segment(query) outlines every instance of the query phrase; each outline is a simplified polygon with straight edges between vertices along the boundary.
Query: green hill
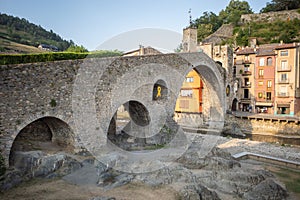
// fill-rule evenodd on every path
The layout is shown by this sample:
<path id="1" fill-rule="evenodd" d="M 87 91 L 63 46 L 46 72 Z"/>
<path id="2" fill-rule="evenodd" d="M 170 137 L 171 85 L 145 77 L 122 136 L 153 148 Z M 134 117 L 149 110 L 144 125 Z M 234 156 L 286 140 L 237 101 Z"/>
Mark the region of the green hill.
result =
<path id="1" fill-rule="evenodd" d="M 58 35 L 52 31 L 53 30 L 48 31 L 41 27 L 29 22 L 28 20 L 0 13 L 0 52 L 16 53 L 37 53 L 42 51 L 37 48 L 39 44 L 45 44 L 54 46 L 58 47 L 58 49 L 62 51 L 67 49 L 70 45 L 75 44 L 71 41 L 68 41 L 63 39 Z"/>

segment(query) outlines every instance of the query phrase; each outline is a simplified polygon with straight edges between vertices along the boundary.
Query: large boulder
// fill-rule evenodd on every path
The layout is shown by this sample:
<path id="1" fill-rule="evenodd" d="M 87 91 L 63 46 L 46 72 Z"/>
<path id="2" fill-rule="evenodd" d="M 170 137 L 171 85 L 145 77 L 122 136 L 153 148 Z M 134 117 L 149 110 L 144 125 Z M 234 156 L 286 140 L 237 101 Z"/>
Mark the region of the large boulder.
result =
<path id="1" fill-rule="evenodd" d="M 265 180 L 260 183 L 252 188 L 251 190 L 244 194 L 244 198 L 248 200 L 264 200 L 268 199 L 277 200 L 283 200 L 287 198 L 288 196 L 286 189 L 285 189 L 280 185 L 273 180 L 272 179 L 268 179 L 266 180 Z"/>

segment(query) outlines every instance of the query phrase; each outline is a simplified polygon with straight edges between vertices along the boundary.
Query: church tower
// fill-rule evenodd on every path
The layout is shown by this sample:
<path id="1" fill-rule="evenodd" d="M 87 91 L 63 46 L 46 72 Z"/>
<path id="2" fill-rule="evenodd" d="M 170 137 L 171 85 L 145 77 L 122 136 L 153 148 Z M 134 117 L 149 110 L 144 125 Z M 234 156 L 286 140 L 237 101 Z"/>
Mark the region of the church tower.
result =
<path id="1" fill-rule="evenodd" d="M 187 28 L 183 29 L 183 39 L 182 43 L 183 47 L 183 52 L 196 52 L 197 50 L 197 28 L 193 27 L 192 23 L 191 8 L 189 11 L 189 20 L 190 25 Z"/>

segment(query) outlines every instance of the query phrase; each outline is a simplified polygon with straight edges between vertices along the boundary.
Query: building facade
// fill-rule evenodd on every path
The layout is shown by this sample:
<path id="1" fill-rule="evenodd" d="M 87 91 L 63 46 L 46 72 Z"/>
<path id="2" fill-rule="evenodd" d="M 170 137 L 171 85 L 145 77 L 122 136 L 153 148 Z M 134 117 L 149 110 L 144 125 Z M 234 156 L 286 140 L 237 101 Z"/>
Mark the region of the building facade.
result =
<path id="1" fill-rule="evenodd" d="M 203 95 L 203 91 L 202 93 L 203 87 L 203 83 L 198 73 L 194 70 L 193 70 L 188 73 L 182 86 L 180 92 L 179 96 L 176 103 L 175 112 L 182 113 L 202 113 Z"/>
<path id="2" fill-rule="evenodd" d="M 234 64 L 233 68 L 234 82 L 234 90 L 236 98 L 233 101 L 232 106 L 232 110 L 239 110 L 243 111 L 252 112 L 254 108 L 255 104 L 255 95 L 254 91 L 255 81 L 254 76 L 255 78 L 255 72 L 256 52 L 256 48 L 239 48 L 235 50 Z"/>
<path id="3" fill-rule="evenodd" d="M 276 59 L 275 48 L 276 44 L 274 45 L 268 45 L 262 46 L 258 48 L 256 53 L 255 72 L 254 82 L 255 100 L 255 108 L 257 113 L 263 113 L 274 114 L 275 87 L 275 73 Z"/>
<path id="4" fill-rule="evenodd" d="M 300 67 L 299 69 L 300 63 L 300 44 L 292 43 L 294 44 L 281 44 L 276 47 L 276 53 L 277 57 L 276 62 L 276 77 L 275 82 L 276 80 L 275 87 L 276 92 L 275 103 L 275 111 L 274 111 L 276 115 L 288 115 L 293 116 L 295 115 L 300 116 L 300 77 L 299 73 Z"/>

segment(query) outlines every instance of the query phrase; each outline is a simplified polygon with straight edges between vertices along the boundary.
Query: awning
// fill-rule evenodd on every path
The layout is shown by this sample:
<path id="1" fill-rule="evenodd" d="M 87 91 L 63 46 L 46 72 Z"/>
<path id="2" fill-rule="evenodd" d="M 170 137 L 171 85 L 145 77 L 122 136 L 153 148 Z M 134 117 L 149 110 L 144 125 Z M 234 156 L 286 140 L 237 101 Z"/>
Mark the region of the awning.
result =
<path id="1" fill-rule="evenodd" d="M 290 105 L 291 104 L 277 104 L 277 107 L 288 107 L 289 109 Z"/>
<path id="2" fill-rule="evenodd" d="M 268 107 L 272 106 L 272 102 L 256 102 L 255 105 L 258 106 L 268 106 Z"/>

